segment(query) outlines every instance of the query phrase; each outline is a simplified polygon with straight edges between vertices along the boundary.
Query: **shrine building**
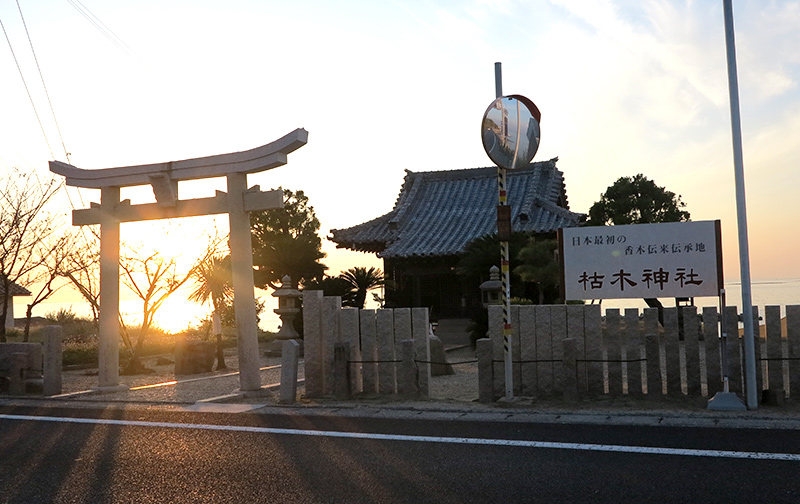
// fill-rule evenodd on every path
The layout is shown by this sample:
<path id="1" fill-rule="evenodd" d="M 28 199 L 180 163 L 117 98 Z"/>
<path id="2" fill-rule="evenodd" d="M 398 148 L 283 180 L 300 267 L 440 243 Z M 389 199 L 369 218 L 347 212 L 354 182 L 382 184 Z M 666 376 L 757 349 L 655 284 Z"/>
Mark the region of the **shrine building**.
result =
<path id="1" fill-rule="evenodd" d="M 397 201 L 389 213 L 353 227 L 332 230 L 330 238 L 340 248 L 375 253 L 384 260 L 384 271 L 390 282 L 386 287 L 385 299 L 387 307 L 429 307 L 433 319 L 469 317 L 482 306 L 479 285 L 468 284 L 453 271 L 468 243 L 477 238 L 496 233 L 496 206 L 498 202 L 497 167 L 443 171 L 415 172 L 407 170 Z M 554 238 L 557 228 L 576 226 L 585 219 L 584 215 L 569 210 L 563 174 L 556 166 L 557 158 L 532 164 L 507 173 L 507 198 L 512 210 L 512 227 L 514 232 L 520 231 Z"/>

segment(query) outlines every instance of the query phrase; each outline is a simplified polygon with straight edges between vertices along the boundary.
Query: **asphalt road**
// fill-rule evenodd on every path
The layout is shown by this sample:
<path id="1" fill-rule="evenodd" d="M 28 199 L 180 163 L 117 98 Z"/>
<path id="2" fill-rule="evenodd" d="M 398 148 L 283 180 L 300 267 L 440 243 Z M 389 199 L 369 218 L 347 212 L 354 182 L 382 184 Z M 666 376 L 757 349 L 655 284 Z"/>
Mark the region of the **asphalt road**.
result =
<path id="1" fill-rule="evenodd" d="M 625 502 L 800 502 L 800 431 L 696 428 L 525 424 L 496 422 L 370 419 L 306 415 L 217 414 L 115 409 L 65 409 L 0 407 L 0 503 L 73 502 L 77 503 L 208 502 L 340 503 Z"/>

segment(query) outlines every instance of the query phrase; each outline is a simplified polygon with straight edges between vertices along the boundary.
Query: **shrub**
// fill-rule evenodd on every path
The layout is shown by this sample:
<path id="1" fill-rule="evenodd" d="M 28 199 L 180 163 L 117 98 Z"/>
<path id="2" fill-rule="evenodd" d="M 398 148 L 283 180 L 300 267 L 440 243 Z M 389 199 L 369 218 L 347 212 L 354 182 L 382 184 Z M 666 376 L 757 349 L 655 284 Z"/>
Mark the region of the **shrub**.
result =
<path id="1" fill-rule="evenodd" d="M 64 341 L 62 356 L 62 366 L 77 365 L 85 365 L 89 366 L 98 364 L 98 344 L 96 340 L 90 340 L 80 341 L 74 340 Z"/>

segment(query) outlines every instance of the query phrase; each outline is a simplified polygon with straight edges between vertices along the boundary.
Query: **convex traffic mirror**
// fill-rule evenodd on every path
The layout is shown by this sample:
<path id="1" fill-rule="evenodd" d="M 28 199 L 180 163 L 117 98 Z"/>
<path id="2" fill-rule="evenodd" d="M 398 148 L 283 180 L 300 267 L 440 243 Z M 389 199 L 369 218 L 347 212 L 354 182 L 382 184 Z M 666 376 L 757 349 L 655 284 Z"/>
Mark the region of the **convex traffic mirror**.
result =
<path id="1" fill-rule="evenodd" d="M 483 117 L 482 128 L 482 141 L 486 153 L 495 164 L 503 168 L 511 170 L 527 166 L 537 152 L 540 140 L 540 121 L 541 115 L 535 104 L 527 98 L 521 95 L 509 95 L 496 98 L 487 109 Z"/>

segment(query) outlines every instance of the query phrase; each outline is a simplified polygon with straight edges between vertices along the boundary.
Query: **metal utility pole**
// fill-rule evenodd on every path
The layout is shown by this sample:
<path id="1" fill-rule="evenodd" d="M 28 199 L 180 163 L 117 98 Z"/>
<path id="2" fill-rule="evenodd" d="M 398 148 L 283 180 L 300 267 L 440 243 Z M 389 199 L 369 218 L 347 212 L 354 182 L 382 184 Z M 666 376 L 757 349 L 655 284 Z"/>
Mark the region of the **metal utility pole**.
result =
<path id="1" fill-rule="evenodd" d="M 756 386 L 755 342 L 752 312 L 751 285 L 749 258 L 749 246 L 747 225 L 741 127 L 735 45 L 732 4 L 732 0 L 723 0 L 727 56 L 727 62 L 731 117 L 736 199 L 742 297 L 744 334 L 745 380 L 747 405 L 749 409 L 758 409 L 758 393 Z"/>

